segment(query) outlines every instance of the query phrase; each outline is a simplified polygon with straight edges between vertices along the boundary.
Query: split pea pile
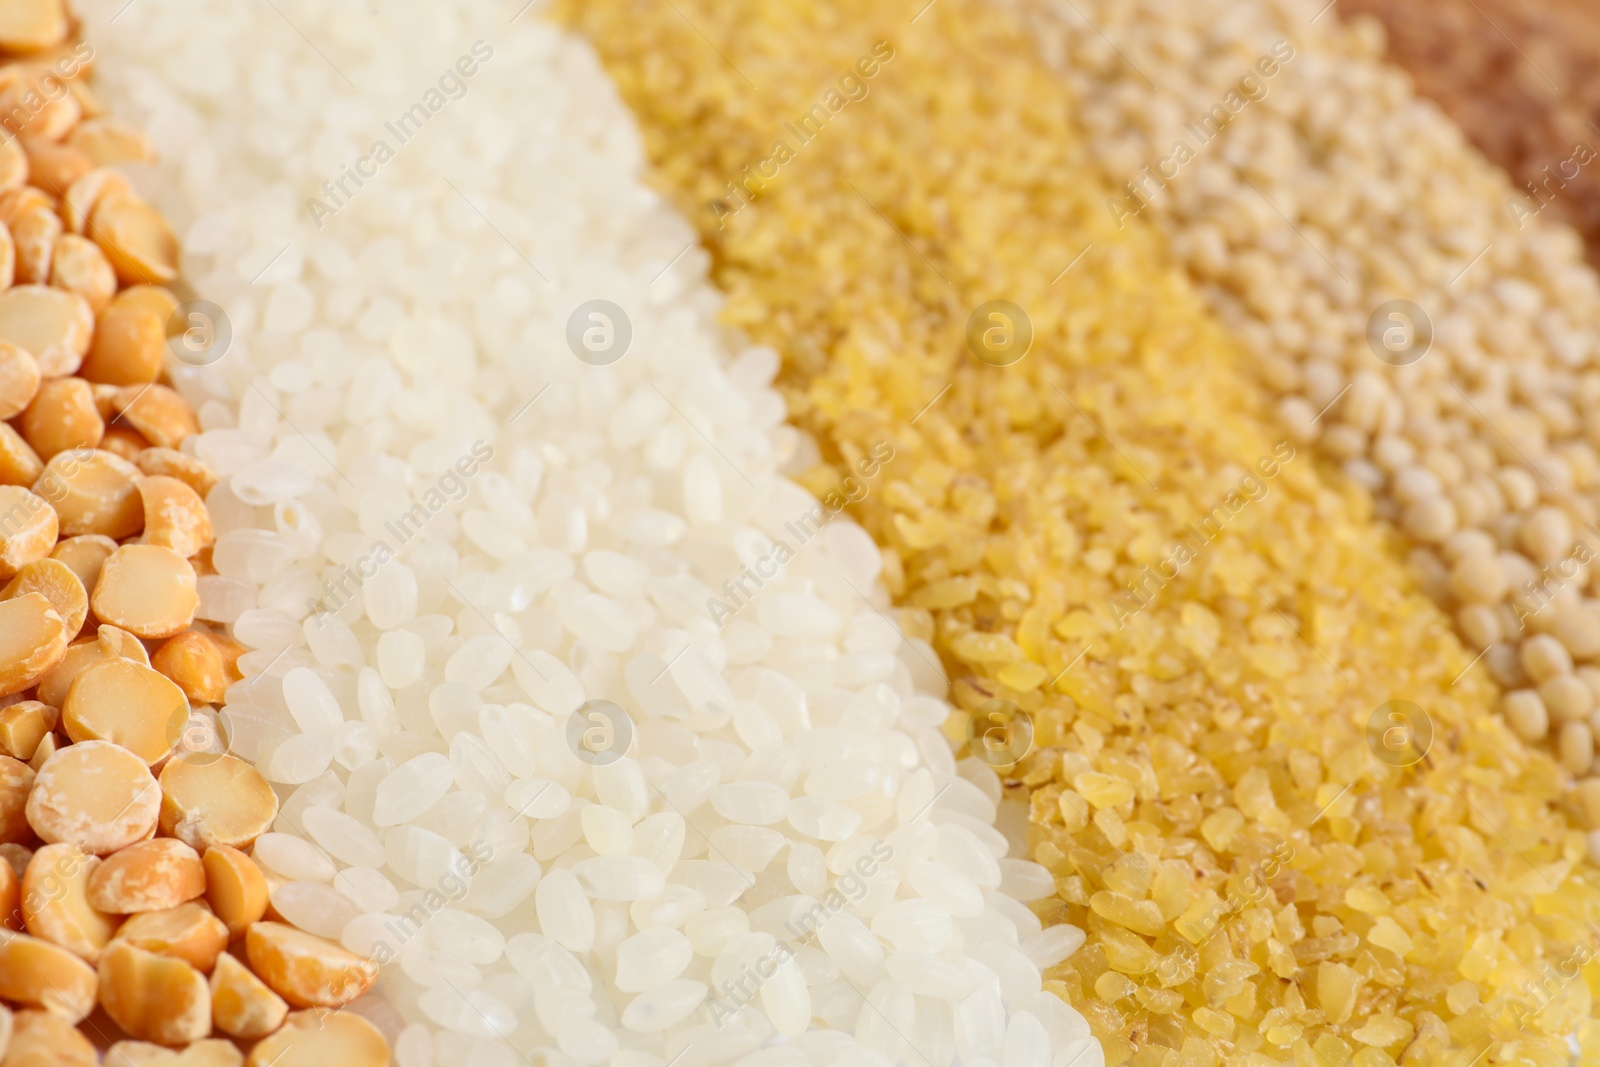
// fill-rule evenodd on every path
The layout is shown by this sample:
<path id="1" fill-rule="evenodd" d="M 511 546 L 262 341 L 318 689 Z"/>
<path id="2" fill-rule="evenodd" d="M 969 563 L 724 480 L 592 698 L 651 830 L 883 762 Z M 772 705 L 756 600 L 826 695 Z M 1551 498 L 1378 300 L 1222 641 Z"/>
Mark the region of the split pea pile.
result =
<path id="1" fill-rule="evenodd" d="M 1139 219 L 1119 230 L 1085 173 L 1092 167 L 1031 40 L 1001 12 L 970 0 L 946 0 L 925 10 L 879 1 L 840 9 L 770 0 L 728 12 L 708 3 L 653 4 L 613 0 L 568 9 L 595 41 L 640 122 L 657 169 L 712 251 L 730 322 L 782 351 L 790 415 L 822 443 L 821 485 L 887 438 L 898 451 L 893 470 L 853 513 L 888 551 L 885 575 L 908 633 L 931 640 L 951 674 L 951 701 L 971 713 L 1002 699 L 1031 715 L 1033 751 L 1006 775 L 1031 791 L 1033 857 L 1054 874 L 1056 897 L 1031 905 L 1042 919 L 1086 928 L 1087 943 L 1045 974 L 1046 984 L 1087 1016 L 1110 1064 L 1469 1064 L 1481 1058 L 1559 1065 L 1592 1004 L 1586 983 L 1568 981 L 1536 1016 L 1519 999 L 1540 965 L 1580 953 L 1600 903 L 1582 832 L 1563 817 L 1554 762 L 1515 738 L 1493 711 L 1494 691 L 1437 610 L 1389 556 L 1357 493 L 1319 476 L 1302 434 L 1285 442 L 1266 394 Z M 879 41 L 893 48 L 866 97 L 802 140 L 791 124 Z M 976 360 L 971 334 L 1021 321 L 969 317 L 994 298 L 1018 304 L 1031 321 L 1031 348 L 1017 358 Z M 1425 707 L 1434 732 L 1426 759 L 1406 768 L 1384 745 L 1396 700 Z M 793 158 L 745 183 L 787 141 Z M 1273 260 L 1237 252 L 1268 283 Z M 1502 564 L 1462 549 L 1463 571 Z"/>
<path id="2" fill-rule="evenodd" d="M 57 0 L 29 0 L 0 7 L 0 111 L 9 133 L 0 147 L 0 425 L 0 857 L 0 1058 L 5 1064 L 92 1067 L 109 1043 L 106 1064 L 226 1067 L 247 1062 L 238 1042 L 252 1042 L 249 1064 L 386 1064 L 389 1055 L 378 1030 L 355 1013 L 326 1014 L 364 993 L 376 976 L 372 964 L 269 915 L 269 880 L 248 853 L 272 827 L 279 802 L 263 778 L 221 744 L 215 707 L 239 676 L 240 645 L 205 624 L 200 579 L 211 574 L 212 523 L 205 500 L 218 478 L 184 446 L 200 426 L 187 401 L 164 378 L 168 323 L 178 310 L 179 244 L 163 219 L 139 197 L 119 166 L 152 158 L 143 136 L 108 119 L 84 79 L 93 56 Z M 96 1008 L 129 1039 L 111 1043 Z"/>
<path id="3" fill-rule="evenodd" d="M 1245 3 L 1041 3 L 1026 3 L 1037 46 L 1061 72 L 1065 98 L 1110 188 L 1099 210 L 1109 219 L 1147 221 L 1163 232 L 1216 313 L 1243 340 L 1289 434 L 1374 493 L 1376 513 L 1406 536 L 1411 568 L 1503 690 L 1502 709 L 1519 737 L 1548 746 L 1577 781 L 1590 829 L 1600 828 L 1596 741 L 1600 728 L 1600 524 L 1600 288 L 1576 235 L 1546 214 L 1520 219 L 1506 207 L 1520 192 L 1481 157 L 1434 105 L 1416 98 L 1404 73 L 1381 62 L 1383 30 L 1369 18 L 1343 25 L 1311 0 L 1251 0 Z M 1291 52 L 1268 79 L 1258 63 Z M 1193 154 L 1177 167 L 1179 141 Z"/>

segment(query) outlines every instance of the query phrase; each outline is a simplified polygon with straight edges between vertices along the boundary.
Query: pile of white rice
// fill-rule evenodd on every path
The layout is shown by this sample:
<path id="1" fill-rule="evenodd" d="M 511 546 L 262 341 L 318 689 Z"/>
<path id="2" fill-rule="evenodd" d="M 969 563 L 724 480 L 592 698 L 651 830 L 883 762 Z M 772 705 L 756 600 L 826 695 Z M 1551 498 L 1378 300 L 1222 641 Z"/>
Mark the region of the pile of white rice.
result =
<path id="1" fill-rule="evenodd" d="M 165 160 L 141 185 L 185 234 L 185 273 L 196 294 L 225 308 L 232 343 L 212 366 L 173 368 L 205 428 L 186 445 L 224 476 L 210 500 L 219 535 L 200 610 L 251 649 L 224 716 L 236 752 L 257 762 L 285 801 L 276 830 L 256 846 L 283 918 L 387 964 L 375 995 L 355 1005 L 389 1033 L 400 1067 L 537 1064 L 1098 1066 L 1104 1059 L 1082 1016 L 1041 987 L 1040 972 L 1083 944 L 1079 929 L 1042 926 L 1024 902 L 1053 894 L 1049 872 L 1018 858 L 994 826 L 1002 790 L 988 765 L 952 759 L 937 659 L 892 626 L 875 544 L 842 517 L 815 531 L 816 501 L 786 478 L 815 453 L 784 421 L 775 353 L 723 336 L 692 230 L 643 185 L 639 137 L 588 47 L 508 5 L 192 0 L 111 0 L 87 10 L 104 98 L 153 136 Z"/>

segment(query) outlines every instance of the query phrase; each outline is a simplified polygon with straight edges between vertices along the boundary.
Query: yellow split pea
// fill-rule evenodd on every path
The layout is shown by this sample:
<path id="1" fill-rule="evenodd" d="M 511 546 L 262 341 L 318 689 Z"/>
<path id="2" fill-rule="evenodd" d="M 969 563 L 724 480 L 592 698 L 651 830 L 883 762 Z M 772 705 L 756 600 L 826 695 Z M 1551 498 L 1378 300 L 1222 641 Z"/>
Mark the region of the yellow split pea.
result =
<path id="1" fill-rule="evenodd" d="M 843 5 L 761 0 L 734 9 L 700 0 L 668 6 L 594 0 L 564 10 L 593 37 L 641 124 L 658 173 L 709 245 L 731 325 L 785 353 L 784 389 L 792 417 L 819 440 L 829 465 L 807 480 L 823 491 L 880 439 L 897 450 L 883 485 L 851 509 L 887 551 L 885 573 L 906 630 L 938 648 L 963 713 L 1003 699 L 1032 716 L 1035 746 L 1004 777 L 1032 801 L 1032 855 L 1055 875 L 1057 895 L 1032 906 L 1044 922 L 1081 926 L 1088 941 L 1045 974 L 1047 986 L 1085 1014 L 1112 1064 L 1467 1064 L 1486 1052 L 1564 1063 L 1565 1039 L 1592 1010 L 1588 982 L 1570 981 L 1537 1013 L 1517 998 L 1544 961 L 1569 959 L 1600 915 L 1600 875 L 1584 862 L 1585 837 L 1558 806 L 1560 769 L 1518 741 L 1492 711 L 1493 691 L 1450 632 L 1449 623 L 1406 578 L 1354 491 L 1319 474 L 1308 457 L 1291 463 L 1119 629 L 1110 605 L 1279 442 L 1260 390 L 1142 222 L 1117 229 L 1073 133 L 1058 84 L 1001 4 L 946 0 L 925 9 L 879 0 Z M 865 44 L 889 39 L 897 56 L 872 89 L 721 227 L 706 205 Z M 1032 349 L 1008 366 L 977 358 L 963 337 L 974 309 L 1000 299 L 1022 308 L 1032 324 Z M 1397 700 L 1425 708 L 1434 736 L 1425 760 L 1406 767 L 1367 738 L 1367 720 Z"/>

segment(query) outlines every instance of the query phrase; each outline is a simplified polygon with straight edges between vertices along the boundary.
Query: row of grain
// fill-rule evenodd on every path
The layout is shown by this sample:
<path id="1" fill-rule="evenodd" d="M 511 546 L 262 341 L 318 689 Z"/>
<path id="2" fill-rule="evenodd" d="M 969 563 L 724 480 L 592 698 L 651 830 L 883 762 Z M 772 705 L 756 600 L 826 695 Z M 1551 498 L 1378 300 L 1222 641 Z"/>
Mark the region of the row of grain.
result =
<path id="1" fill-rule="evenodd" d="M 354 8 L 143 0 L 98 11 L 109 81 L 164 154 L 164 206 L 185 232 L 185 271 L 230 324 L 232 347 L 190 385 L 208 393 L 194 450 L 217 470 L 216 601 L 243 653 L 220 720 L 234 751 L 253 761 L 281 799 L 266 871 L 276 913 L 381 968 L 372 995 L 349 1006 L 379 1023 L 401 1067 L 527 1063 L 778 1067 L 918 1061 L 1034 1067 L 1102 1062 L 1083 1016 L 1041 988 L 1040 972 L 1076 949 L 1082 931 L 1044 924 L 1025 902 L 1051 893 L 1049 872 L 1014 856 L 995 825 L 1001 784 L 983 761 L 952 757 L 941 673 L 927 645 L 905 640 L 888 621 L 880 552 L 821 485 L 815 498 L 782 474 L 806 454 L 772 385 L 776 353 L 722 334 L 693 231 L 642 183 L 638 134 L 590 51 L 572 36 L 491 2 Z M 869 483 L 897 462 L 888 442 L 854 473 Z"/>
<path id="2" fill-rule="evenodd" d="M 783 352 L 780 385 L 794 418 L 821 442 L 816 484 L 830 484 L 883 440 L 894 441 L 895 463 L 851 510 L 882 545 L 902 627 L 940 651 L 960 710 L 1026 733 L 1008 706 L 1031 717 L 1032 749 L 1006 776 L 1031 796 L 1033 856 L 1055 876 L 1055 898 L 1032 905 L 1043 921 L 1084 927 L 1088 942 L 1046 975 L 1047 986 L 1086 1015 L 1111 1064 L 1465 1064 L 1513 1053 L 1554 1066 L 1591 1009 L 1585 982 L 1563 982 L 1542 1014 L 1530 1017 L 1522 985 L 1545 960 L 1566 959 L 1589 943 L 1598 887 L 1581 832 L 1562 815 L 1553 761 L 1515 738 L 1493 711 L 1495 692 L 1441 614 L 1390 556 L 1359 495 L 1321 477 L 1303 439 L 1282 440 L 1269 397 L 1140 219 L 1115 223 L 1090 156 L 1104 145 L 1076 137 L 1057 77 L 1037 60 L 1031 33 L 988 4 L 817 6 L 770 0 L 731 12 L 703 2 L 658 7 L 615 0 L 566 8 L 596 43 L 642 124 L 654 164 L 711 249 L 728 322 Z M 1396 721 L 1426 730 L 1421 761 L 1389 743 Z M 1317 113 L 1342 120 L 1342 98 L 1326 93 Z M 1269 287 L 1272 260 L 1239 253 Z M 965 714 L 947 725 L 967 737 Z"/>
<path id="3" fill-rule="evenodd" d="M 1242 339 L 1290 434 L 1374 494 L 1376 512 L 1407 538 L 1409 562 L 1426 590 L 1454 619 L 1463 640 L 1504 690 L 1502 709 L 1519 737 L 1548 746 L 1578 781 L 1590 827 L 1600 827 L 1600 779 L 1594 775 L 1600 720 L 1600 607 L 1592 562 L 1600 548 L 1600 292 L 1578 236 L 1548 215 L 1508 209 L 1525 195 L 1479 155 L 1434 104 L 1416 98 L 1406 74 L 1381 62 L 1382 30 L 1369 18 L 1343 24 L 1309 0 L 1256 0 L 1245 5 L 1023 3 L 1043 54 L 1061 71 L 1062 102 L 1079 123 L 1108 189 L 1101 211 L 1121 226 L 1138 217 L 1161 229 L 1215 312 Z"/>
<path id="4" fill-rule="evenodd" d="M 1345 0 L 1334 10 L 1345 19 L 1364 16 L 1380 19 L 1387 33 L 1386 57 L 1411 74 L 1421 95 L 1437 102 L 1487 158 L 1511 174 L 1515 187 L 1504 208 L 1517 222 L 1537 216 L 1565 221 L 1585 237 L 1591 263 L 1600 260 L 1600 166 L 1600 64 L 1600 13 L 1582 0 L 1452 0 L 1442 3 L 1384 3 L 1377 0 Z"/>
<path id="5" fill-rule="evenodd" d="M 7 131 L 0 151 L 0 419 L 0 673 L 0 1058 L 7 1064 L 94 1067 L 102 1050 L 117 1065 L 180 1063 L 201 1067 L 251 1064 L 383 1051 L 381 1034 L 355 1014 L 330 1020 L 319 1010 L 352 1000 L 370 986 L 375 972 L 339 947 L 269 919 L 268 881 L 249 852 L 265 855 L 278 800 L 259 775 L 217 746 L 216 711 L 243 649 L 219 630 L 207 598 L 215 533 L 207 503 L 218 477 L 193 451 L 200 422 L 167 370 L 181 355 L 186 311 L 170 287 L 180 283 L 178 240 L 129 177 L 153 156 L 142 134 L 109 118 L 89 79 L 97 56 L 58 0 L 8 5 L 0 22 L 0 108 Z"/>

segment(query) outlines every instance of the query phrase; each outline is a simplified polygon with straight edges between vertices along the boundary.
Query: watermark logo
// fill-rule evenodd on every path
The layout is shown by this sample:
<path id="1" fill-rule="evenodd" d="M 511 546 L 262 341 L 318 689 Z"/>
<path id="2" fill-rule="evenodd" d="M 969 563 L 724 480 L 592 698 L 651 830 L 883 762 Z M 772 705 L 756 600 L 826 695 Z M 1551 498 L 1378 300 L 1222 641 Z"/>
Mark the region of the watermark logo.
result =
<path id="1" fill-rule="evenodd" d="M 1295 856 L 1295 849 L 1287 842 L 1282 842 L 1257 864 L 1252 864 L 1237 883 L 1230 880 L 1226 898 L 1216 900 L 1209 908 L 1197 915 L 1186 913 L 1174 921 L 1174 928 L 1197 948 L 1204 946 L 1222 927 L 1227 919 L 1248 909 L 1264 905 L 1275 906 L 1278 902 L 1270 883 L 1284 871 Z M 1176 970 L 1192 965 L 1196 957 L 1181 944 L 1178 951 L 1158 963 L 1158 975 L 1164 982 L 1177 977 Z M 1148 866 L 1145 870 L 1148 884 Z"/>
<path id="2" fill-rule="evenodd" d="M 56 125 L 62 113 L 59 107 L 73 93 L 68 83 L 95 60 L 95 50 L 86 42 L 78 42 L 69 54 L 60 55 L 47 67 L 36 67 L 29 73 L 22 73 L 25 68 L 13 68 L 20 73 L 0 94 L 0 122 L 13 136 L 35 135 L 50 139 L 49 128 Z M 29 130 L 30 125 L 42 118 L 39 126 Z"/>
<path id="3" fill-rule="evenodd" d="M 1369 316 L 1366 329 L 1366 337 L 1369 348 L 1380 361 L 1391 366 L 1402 367 L 1411 365 L 1422 359 L 1430 349 L 1433 341 L 1433 327 L 1429 315 L 1418 305 L 1408 300 L 1391 300 L 1378 305 Z"/>
<path id="4" fill-rule="evenodd" d="M 566 327 L 566 339 L 569 348 L 578 359 L 593 366 L 609 366 L 623 358 L 631 344 L 632 334 L 631 320 L 621 307 L 608 300 L 594 299 L 580 305 L 570 314 Z"/>
<path id="5" fill-rule="evenodd" d="M 433 917 L 451 905 L 459 903 L 467 897 L 475 877 L 486 863 L 495 858 L 496 850 L 486 841 L 479 839 L 469 843 L 450 862 L 434 887 L 413 902 L 409 909 L 385 921 L 383 927 L 386 936 L 376 937 L 362 958 L 380 966 L 386 965 L 398 958 L 405 946 L 421 933 Z"/>
<path id="6" fill-rule="evenodd" d="M 1394 767 L 1408 767 L 1423 759 L 1431 747 L 1433 736 L 1433 725 L 1429 716 L 1420 706 L 1406 700 L 1391 700 L 1375 708 L 1367 721 L 1366 736 L 1368 747 L 1380 761 Z"/>
<path id="7" fill-rule="evenodd" d="M 1124 195 L 1106 198 L 1107 209 L 1119 229 L 1125 228 L 1128 218 L 1139 215 L 1205 150 L 1225 133 L 1233 121 L 1250 105 L 1265 99 L 1270 93 L 1270 83 L 1297 54 L 1292 44 L 1284 39 L 1273 43 L 1208 110 L 1186 123 L 1179 138 L 1174 141 L 1168 153 L 1143 166 L 1140 172 L 1122 184 Z"/>
<path id="8" fill-rule="evenodd" d="M 1015 303 L 1004 300 L 991 300 L 979 305 L 969 317 L 966 328 L 966 341 L 969 349 L 978 360 L 992 366 L 1003 367 L 1018 363 L 1031 348 L 1034 336 L 1031 320 L 1025 311 Z"/>
<path id="9" fill-rule="evenodd" d="M 1508 198 L 1507 207 L 1519 230 L 1523 228 L 1528 220 L 1540 214 L 1545 207 L 1556 199 L 1569 183 L 1577 180 L 1582 168 L 1594 160 L 1598 154 L 1588 142 L 1576 142 L 1568 156 L 1557 164 L 1555 174 L 1548 163 L 1541 168 L 1542 176 L 1523 183 L 1529 195 L 1521 198 Z"/>
<path id="10" fill-rule="evenodd" d="M 894 847 L 881 840 L 872 843 L 867 853 L 858 856 L 854 864 L 843 871 L 832 886 L 804 912 L 785 922 L 785 928 L 795 941 L 778 940 L 772 949 L 756 960 L 744 963 L 737 973 L 724 978 L 718 987 L 713 987 L 704 1007 L 705 1015 L 718 1031 L 756 1000 L 765 984 L 796 956 L 796 945 L 816 938 L 822 928 L 835 916 L 863 900 L 871 889 L 871 881 L 894 857 Z"/>
<path id="11" fill-rule="evenodd" d="M 1270 482 L 1296 455 L 1294 447 L 1287 440 L 1276 444 L 1272 453 L 1258 458 L 1253 468 L 1240 477 L 1233 488 L 1208 512 L 1187 523 L 1167 554 L 1144 566 L 1130 579 L 1125 582 L 1125 591 L 1113 595 L 1106 604 L 1119 631 L 1152 602 L 1161 591 L 1221 536 L 1225 528 L 1249 505 L 1265 499 L 1270 493 Z"/>
<path id="12" fill-rule="evenodd" d="M 377 178 L 382 168 L 395 158 L 398 151 L 419 136 L 432 119 L 468 93 L 470 81 L 494 55 L 493 47 L 479 39 L 435 80 L 407 109 L 384 124 L 383 133 L 372 141 L 367 153 L 350 162 L 341 165 L 337 174 L 321 183 L 322 197 L 309 197 L 305 205 L 318 230 L 322 229 L 327 219 L 340 213 L 369 182 Z"/>
<path id="13" fill-rule="evenodd" d="M 1526 628 L 1529 620 L 1554 602 L 1564 589 L 1581 579 L 1587 580 L 1587 567 L 1595 558 L 1596 552 L 1581 535 L 1570 554 L 1555 562 L 1543 565 L 1535 578 L 1523 581 L 1523 591 L 1510 598 L 1510 605 L 1516 616 L 1519 629 Z"/>
<path id="14" fill-rule="evenodd" d="M 1016 764 L 1031 750 L 1034 734 L 1031 716 L 1013 702 L 1000 698 L 985 701 L 971 712 L 968 721 L 967 739 L 973 755 L 996 768 Z"/>
<path id="15" fill-rule="evenodd" d="M 634 731 L 631 719 L 624 709 L 612 702 L 604 700 L 592 700 L 580 706 L 567 720 L 566 737 L 569 747 L 582 762 L 597 766 L 606 766 L 622 758 L 630 748 Z"/>
<path id="16" fill-rule="evenodd" d="M 208 708 L 191 708 L 186 701 L 168 716 L 166 734 L 171 757 L 201 768 L 213 763 L 228 753 L 230 745 L 229 727 L 223 716 Z"/>
<path id="17" fill-rule="evenodd" d="M 870 82 L 896 55 L 890 42 L 880 40 L 874 43 L 871 53 L 863 55 L 839 77 L 836 88 L 831 87 L 804 112 L 793 121 L 785 122 L 783 135 L 773 141 L 768 155 L 752 164 L 743 165 L 740 177 L 725 182 L 723 195 L 708 202 L 708 209 L 716 219 L 719 230 L 725 227 L 725 220 L 755 201 L 778 177 L 783 167 L 793 161 L 802 149 L 819 136 L 826 126 L 849 105 L 866 99 L 870 92 Z"/>
<path id="18" fill-rule="evenodd" d="M 486 441 L 474 441 L 470 450 L 443 472 L 409 509 L 383 524 L 385 531 L 393 537 L 394 543 L 385 538 L 376 539 L 368 550 L 352 564 L 343 564 L 333 576 L 321 582 L 322 597 L 307 598 L 306 613 L 314 616 L 322 613 L 337 614 L 345 608 L 364 585 L 375 577 L 381 567 L 399 556 L 400 552 L 439 514 L 449 506 L 465 500 L 470 491 L 470 481 L 494 458 L 494 449 Z"/>
<path id="19" fill-rule="evenodd" d="M 725 598 L 708 597 L 706 607 L 709 618 L 719 630 L 736 614 L 753 601 L 760 591 L 783 574 L 788 563 L 830 522 L 850 504 L 858 504 L 870 494 L 872 483 L 884 466 L 895 458 L 895 449 L 889 441 L 881 440 L 874 443 L 869 454 L 861 456 L 836 488 L 824 493 L 820 501 L 784 525 L 783 530 L 789 537 L 778 537 L 769 551 L 742 567 L 740 571 L 722 582 L 721 591 Z"/>
<path id="20" fill-rule="evenodd" d="M 169 316 L 164 327 L 168 349 L 177 360 L 190 366 L 205 367 L 217 363 L 231 347 L 232 335 L 231 322 L 223 309 L 211 301 L 196 298 L 178 305 Z"/>

